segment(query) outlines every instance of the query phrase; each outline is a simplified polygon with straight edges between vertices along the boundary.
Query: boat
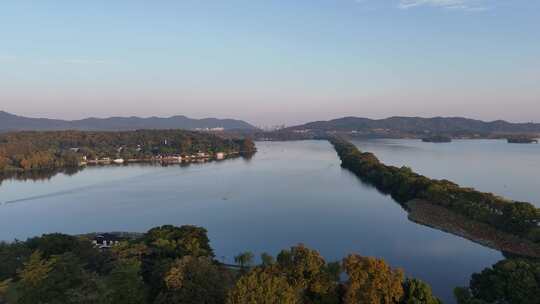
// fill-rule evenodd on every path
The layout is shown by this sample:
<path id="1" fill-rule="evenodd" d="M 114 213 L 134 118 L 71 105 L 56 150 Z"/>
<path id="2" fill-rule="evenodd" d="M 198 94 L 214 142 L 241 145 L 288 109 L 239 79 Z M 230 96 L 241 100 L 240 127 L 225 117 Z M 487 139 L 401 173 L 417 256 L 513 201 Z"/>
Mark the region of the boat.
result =
<path id="1" fill-rule="evenodd" d="M 436 136 L 432 136 L 423 138 L 422 139 L 423 142 L 438 143 L 448 143 L 452 142 L 452 138 L 450 137 L 445 136 L 441 135 L 434 135 Z"/>
<path id="2" fill-rule="evenodd" d="M 527 144 L 538 143 L 538 140 L 534 138 L 526 137 L 513 137 L 507 139 L 508 143 Z"/>

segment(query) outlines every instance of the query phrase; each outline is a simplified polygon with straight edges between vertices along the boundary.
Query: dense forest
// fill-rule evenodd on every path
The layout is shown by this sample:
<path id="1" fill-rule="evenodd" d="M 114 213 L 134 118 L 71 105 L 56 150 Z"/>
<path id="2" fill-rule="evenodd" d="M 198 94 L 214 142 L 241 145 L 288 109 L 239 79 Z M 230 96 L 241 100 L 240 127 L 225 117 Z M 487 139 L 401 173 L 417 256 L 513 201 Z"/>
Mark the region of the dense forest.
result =
<path id="1" fill-rule="evenodd" d="M 212 155 L 218 152 L 228 153 L 251 153 L 255 151 L 254 143 L 248 139 L 241 139 L 223 138 L 209 133 L 175 130 L 140 130 L 138 131 L 116 132 L 93 132 L 71 131 L 39 132 L 19 132 L 0 134 L 0 172 L 40 170 L 71 167 L 78 167 L 84 157 L 90 159 L 110 158 L 137 159 L 151 159 L 156 156 L 179 155 L 188 155 L 200 152 Z"/>
<path id="2" fill-rule="evenodd" d="M 339 262 L 327 262 L 317 251 L 298 245 L 281 251 L 275 258 L 269 254 L 263 253 L 258 264 L 254 265 L 254 255 L 247 251 L 235 257 L 236 265 L 225 265 L 216 260 L 205 229 L 193 226 L 162 226 L 151 229 L 140 237 L 125 239 L 108 250 L 99 250 L 87 236 L 72 236 L 61 234 L 50 234 L 11 243 L 0 243 L 0 303 L 22 304 L 51 303 L 135 304 L 142 303 L 170 304 L 177 303 L 195 304 L 204 303 L 214 304 L 291 303 L 350 304 L 354 303 L 415 304 L 438 304 L 442 302 L 433 295 L 430 286 L 418 279 L 405 277 L 402 270 L 393 268 L 381 259 L 351 254 Z M 456 288 L 456 298 L 460 304 L 507 303 L 540 303 L 540 262 L 525 259 L 514 258 L 505 260 L 472 276 L 470 287 Z"/>
<path id="3" fill-rule="evenodd" d="M 418 280 L 405 277 L 402 270 L 391 268 L 383 260 L 351 254 L 341 262 L 327 263 L 318 252 L 301 245 L 282 251 L 275 258 L 268 254 L 262 254 L 260 265 L 253 265 L 253 254 L 247 252 L 239 254 L 235 259 L 239 267 L 219 263 L 215 258 L 205 229 L 192 226 L 162 226 L 150 230 L 140 237 L 124 241 L 108 250 L 102 251 L 93 246 L 90 239 L 60 234 L 49 234 L 19 242 L 0 244 L 0 302 L 15 303 L 113 303 L 117 304 L 156 303 L 247 303 L 441 303 L 432 294 L 429 286 Z M 341 279 L 343 270 L 349 278 L 344 283 Z"/>
<path id="4" fill-rule="evenodd" d="M 390 194 L 399 202 L 404 202 L 414 199 L 422 199 L 434 204 L 442 206 L 474 220 L 488 224 L 498 229 L 527 239 L 540 244 L 540 210 L 530 203 L 510 201 L 490 193 L 483 193 L 470 188 L 464 188 L 448 180 L 434 180 L 416 173 L 407 167 L 400 167 L 388 166 L 380 162 L 374 154 L 361 152 L 352 144 L 340 138 L 334 137 L 330 139 L 342 162 L 342 166 L 354 173 L 367 183 L 373 185 L 382 192 Z"/>

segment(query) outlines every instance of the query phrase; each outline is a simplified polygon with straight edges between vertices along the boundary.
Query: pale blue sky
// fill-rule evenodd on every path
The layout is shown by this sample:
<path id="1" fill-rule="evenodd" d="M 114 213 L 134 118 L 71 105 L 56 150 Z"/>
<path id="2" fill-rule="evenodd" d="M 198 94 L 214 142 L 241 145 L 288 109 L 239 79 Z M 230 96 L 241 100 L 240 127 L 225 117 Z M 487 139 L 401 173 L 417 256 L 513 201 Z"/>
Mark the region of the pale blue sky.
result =
<path id="1" fill-rule="evenodd" d="M 136 115 L 142 116 L 183 114 L 194 117 L 230 117 L 244 119 L 257 125 L 288 124 L 353 115 L 377 118 L 395 115 L 444 116 L 458 115 L 489 120 L 540 121 L 540 0 L 458 0 L 260 0 L 92 1 L 0 0 L 0 110 L 26 115 L 74 119 L 89 116 Z"/>

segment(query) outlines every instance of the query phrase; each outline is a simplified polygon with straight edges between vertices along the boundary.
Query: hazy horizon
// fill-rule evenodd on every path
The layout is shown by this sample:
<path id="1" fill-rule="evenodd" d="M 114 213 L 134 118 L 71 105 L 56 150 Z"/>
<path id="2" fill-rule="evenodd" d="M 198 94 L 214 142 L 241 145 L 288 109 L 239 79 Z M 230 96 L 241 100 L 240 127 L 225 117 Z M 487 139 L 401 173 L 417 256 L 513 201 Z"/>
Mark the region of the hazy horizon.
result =
<path id="1" fill-rule="evenodd" d="M 119 116 L 163 116 L 183 115 L 194 118 L 212 117 L 241 119 L 258 126 L 290 125 L 349 116 L 384 118 L 392 116 L 459 116 L 487 121 L 540 122 L 540 40 L 536 31 L 540 26 L 540 3 L 520 0 L 510 2 L 495 0 L 349 0 L 251 1 L 243 0 L 203 1 L 186 0 L 151 3 L 143 1 L 94 1 L 90 3 L 67 1 L 19 1 L 0 4 L 0 38 L 6 43 L 0 51 L 0 109 L 22 116 L 67 119 Z"/>
<path id="2" fill-rule="evenodd" d="M 358 115 L 347 115 L 325 119 L 318 119 L 303 121 L 293 124 L 287 124 L 283 123 L 279 124 L 262 124 L 255 122 L 234 117 L 203 116 L 197 117 L 189 116 L 182 114 L 162 115 L 164 116 L 156 115 L 115 115 L 93 116 L 88 116 L 77 118 L 71 118 L 36 116 L 25 116 L 0 109 L 0 112 L 5 112 L 14 115 L 30 118 L 42 118 L 62 120 L 69 121 L 73 121 L 90 118 L 104 119 L 121 117 L 126 118 L 134 117 L 141 118 L 168 118 L 176 116 L 184 116 L 191 119 L 225 119 L 242 120 L 256 127 L 267 128 L 272 128 L 282 126 L 293 126 L 318 121 L 326 121 L 348 117 L 369 118 L 367 119 L 378 120 L 394 117 L 409 117 L 432 118 L 440 117 L 447 118 L 463 118 L 480 120 L 486 122 L 491 122 L 497 120 L 503 120 L 512 123 L 540 123 L 536 121 L 515 121 L 503 119 L 487 120 L 464 116 L 447 116 L 443 115 L 431 116 L 412 116 L 394 115 L 382 117 L 370 117 Z"/>

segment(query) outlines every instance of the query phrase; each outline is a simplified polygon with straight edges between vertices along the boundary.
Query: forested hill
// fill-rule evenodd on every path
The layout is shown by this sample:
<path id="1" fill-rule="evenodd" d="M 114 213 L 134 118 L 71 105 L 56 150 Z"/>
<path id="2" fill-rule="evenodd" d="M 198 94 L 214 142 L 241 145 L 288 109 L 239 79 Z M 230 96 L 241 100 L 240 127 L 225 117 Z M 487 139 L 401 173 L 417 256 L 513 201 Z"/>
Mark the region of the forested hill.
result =
<path id="1" fill-rule="evenodd" d="M 136 117 L 87 118 L 86 119 L 69 121 L 65 120 L 37 118 L 30 118 L 16 115 L 2 111 L 0 111 L 0 132 L 30 130 L 39 131 L 62 130 L 104 131 L 122 131 L 142 129 L 184 129 L 188 130 L 222 128 L 225 130 L 254 130 L 258 129 L 245 121 L 230 119 L 220 119 L 214 118 L 194 119 L 183 116 L 174 116 L 165 118 L 155 117 L 144 118 Z"/>
<path id="2" fill-rule="evenodd" d="M 349 132 L 353 131 L 368 132 L 385 132 L 411 134 L 442 133 L 451 135 L 454 134 L 471 134 L 475 133 L 483 135 L 490 134 L 525 133 L 534 134 L 540 134 L 540 123 L 512 123 L 500 120 L 489 122 L 459 117 L 436 117 L 432 118 L 412 117 L 392 117 L 384 119 L 372 119 L 357 117 L 346 117 L 327 121 L 317 121 L 298 126 L 290 127 L 289 130 L 294 131 L 302 130 L 323 131 L 334 131 Z"/>

